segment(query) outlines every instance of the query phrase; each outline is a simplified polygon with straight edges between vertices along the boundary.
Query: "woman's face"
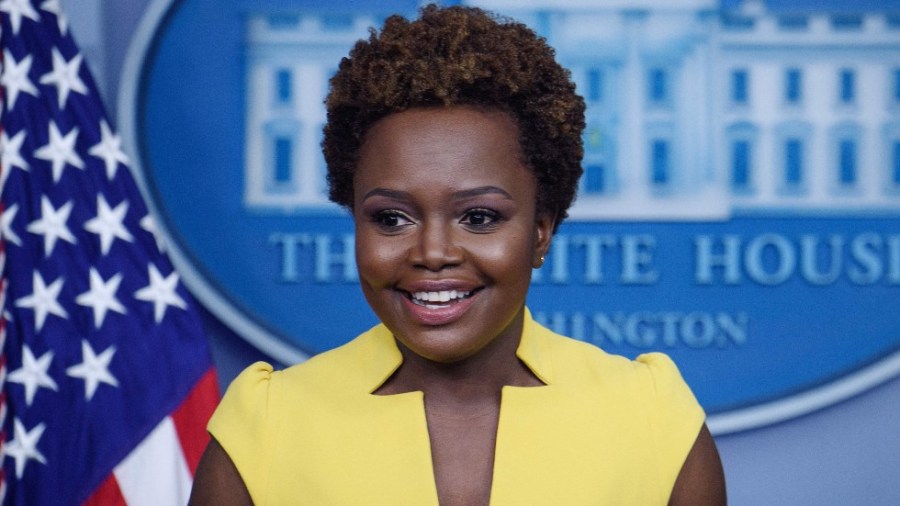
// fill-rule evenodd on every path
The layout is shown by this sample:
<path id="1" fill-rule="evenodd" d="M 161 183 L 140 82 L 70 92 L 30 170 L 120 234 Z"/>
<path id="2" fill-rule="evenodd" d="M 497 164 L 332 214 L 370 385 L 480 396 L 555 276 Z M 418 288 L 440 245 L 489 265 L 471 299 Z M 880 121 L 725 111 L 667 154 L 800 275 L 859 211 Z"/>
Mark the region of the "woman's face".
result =
<path id="1" fill-rule="evenodd" d="M 407 110 L 383 118 L 367 131 L 354 178 L 354 214 L 356 233 L 356 254 L 362 289 L 371 307 L 402 344 L 421 357 L 444 364 L 471 357 L 496 340 L 519 339 L 525 300 L 533 267 L 538 267 L 550 244 L 553 218 L 536 214 L 536 185 L 534 176 L 521 160 L 516 124 L 504 113 L 481 111 L 464 107 Z"/>

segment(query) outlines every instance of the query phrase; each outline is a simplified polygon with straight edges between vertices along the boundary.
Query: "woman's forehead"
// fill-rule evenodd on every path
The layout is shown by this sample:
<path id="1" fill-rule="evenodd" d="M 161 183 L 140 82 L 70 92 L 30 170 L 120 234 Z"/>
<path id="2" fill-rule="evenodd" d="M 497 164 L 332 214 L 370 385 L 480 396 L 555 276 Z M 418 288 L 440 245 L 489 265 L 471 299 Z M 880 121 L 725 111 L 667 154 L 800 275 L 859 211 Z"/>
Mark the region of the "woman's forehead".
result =
<path id="1" fill-rule="evenodd" d="M 519 148 L 518 131 L 514 123 L 506 114 L 493 111 L 481 111 L 469 108 L 413 109 L 393 114 L 381 120 L 371 129 L 361 150 L 354 179 L 357 197 L 375 188 L 389 185 L 395 189 L 428 185 L 456 192 L 481 187 L 515 187 L 524 183 L 534 186 L 533 177 L 523 163 Z"/>

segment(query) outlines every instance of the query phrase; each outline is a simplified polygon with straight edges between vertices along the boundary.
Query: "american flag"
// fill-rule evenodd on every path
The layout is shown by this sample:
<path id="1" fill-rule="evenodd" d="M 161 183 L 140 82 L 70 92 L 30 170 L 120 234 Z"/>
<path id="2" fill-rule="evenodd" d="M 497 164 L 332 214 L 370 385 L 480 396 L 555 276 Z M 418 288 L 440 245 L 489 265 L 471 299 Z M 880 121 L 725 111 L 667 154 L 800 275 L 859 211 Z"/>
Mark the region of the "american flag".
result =
<path id="1" fill-rule="evenodd" d="M 0 482 L 3 504 L 185 504 L 194 471 L 207 439 L 205 425 L 219 397 L 215 375 L 196 309 L 164 251 L 164 247 L 127 166 L 129 160 L 105 115 L 97 90 L 56 0 L 0 0 L 2 51 L 0 138 L 0 292 L 2 356 L 0 360 L 0 413 L 3 465 Z"/>

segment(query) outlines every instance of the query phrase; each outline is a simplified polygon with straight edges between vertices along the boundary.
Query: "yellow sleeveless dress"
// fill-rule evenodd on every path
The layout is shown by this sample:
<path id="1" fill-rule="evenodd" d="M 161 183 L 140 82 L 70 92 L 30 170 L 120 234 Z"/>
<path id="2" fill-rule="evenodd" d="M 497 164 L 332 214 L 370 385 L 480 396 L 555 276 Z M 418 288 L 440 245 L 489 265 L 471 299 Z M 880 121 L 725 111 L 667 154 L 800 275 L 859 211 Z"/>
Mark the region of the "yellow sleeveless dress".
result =
<path id="1" fill-rule="evenodd" d="M 607 353 L 594 346 L 558 335 L 534 322 L 526 310 L 525 325 L 517 356 L 546 384 L 538 387 L 503 387 L 491 495 L 491 505 L 666 505 L 679 471 L 703 424 L 704 413 L 669 357 L 658 353 L 645 354 L 633 361 Z M 387 396 L 371 394 L 397 369 L 402 359 L 390 331 L 380 324 L 345 345 L 278 373 L 262 361 L 250 366 L 235 379 L 207 427 L 235 463 L 256 505 L 438 505 L 421 391 Z"/>

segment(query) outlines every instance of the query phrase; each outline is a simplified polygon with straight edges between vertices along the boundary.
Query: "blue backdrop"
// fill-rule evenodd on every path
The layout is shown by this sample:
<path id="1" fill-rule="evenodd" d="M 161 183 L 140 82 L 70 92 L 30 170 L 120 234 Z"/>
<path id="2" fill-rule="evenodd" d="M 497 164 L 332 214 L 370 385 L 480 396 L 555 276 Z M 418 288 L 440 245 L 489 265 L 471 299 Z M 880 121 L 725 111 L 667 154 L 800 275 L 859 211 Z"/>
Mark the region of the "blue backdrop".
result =
<path id="1" fill-rule="evenodd" d="M 685 216 L 612 216 L 607 209 L 584 207 L 583 216 L 566 225 L 529 302 L 549 325 L 629 356 L 650 348 L 662 348 L 676 358 L 707 409 L 714 413 L 786 398 L 847 378 L 893 355 L 898 343 L 897 291 L 900 280 L 900 245 L 895 210 L 886 202 L 861 199 L 829 211 L 835 200 L 786 198 L 773 203 L 731 191 L 739 181 L 725 169 L 726 197 L 710 200 L 717 213 L 698 215 L 680 204 Z M 312 353 L 344 341 L 372 320 L 353 284 L 352 266 L 343 255 L 351 228 L 345 217 L 283 186 L 255 200 L 248 198 L 254 118 L 279 110 L 254 111 L 248 96 L 254 88 L 253 65 L 288 68 L 296 64 L 282 59 L 264 30 L 254 33 L 254 15 L 277 13 L 288 28 L 305 2 L 184 2 L 160 19 L 144 62 L 137 111 L 143 166 L 176 248 L 233 310 L 246 312 L 261 332 L 302 352 Z M 718 438 L 725 462 L 732 504 L 843 504 L 851 501 L 889 505 L 900 500 L 894 465 L 900 452 L 896 436 L 900 385 L 886 376 L 863 395 L 783 424 Z M 778 163 L 777 146 L 794 138 L 772 124 L 790 124 L 758 112 L 767 95 L 766 80 L 776 81 L 794 65 L 772 57 L 773 49 L 749 51 L 736 34 L 730 59 L 719 56 L 707 83 L 715 104 L 701 109 L 709 124 L 688 126 L 709 132 L 719 148 L 698 146 L 656 169 L 703 180 L 693 165 L 735 169 L 733 147 L 746 138 L 756 149 L 758 171 Z M 855 13 L 880 14 L 886 36 L 878 44 L 886 82 L 879 88 L 882 128 L 872 134 L 867 119 L 854 120 L 865 137 L 846 137 L 890 147 L 890 126 L 899 119 L 891 104 L 891 81 L 897 68 L 898 2 L 842 3 L 769 2 L 763 17 L 852 14 L 843 21 L 853 26 Z M 96 9 L 97 16 L 72 14 L 77 37 L 84 26 L 103 26 L 95 49 L 106 77 L 108 99 L 116 97 L 124 53 L 123 45 L 139 15 L 165 4 L 134 1 Z M 605 117 L 598 97 L 594 123 L 606 143 L 593 154 L 608 172 L 587 191 L 627 190 L 628 180 L 622 158 L 639 149 L 628 135 L 627 108 Z M 647 113 L 665 119 L 634 135 L 646 142 L 645 165 L 653 174 L 655 142 L 667 142 L 670 150 L 685 143 L 679 132 L 654 127 L 681 126 L 687 116 L 677 104 L 687 102 L 682 74 L 650 58 L 643 67 L 651 90 L 654 70 L 665 70 L 674 106 Z M 227 382 L 243 364 L 267 355 L 243 341 L 216 309 L 206 316 L 222 377 Z M 591 64 L 572 52 L 569 63 L 582 90 L 627 80 L 623 55 L 609 54 Z M 381 3 L 373 12 L 365 2 L 332 2 L 333 13 L 314 9 L 332 30 L 353 24 L 343 7 L 370 13 L 375 22 L 389 12 L 414 10 L 414 2 Z M 554 46 L 569 45 L 558 16 L 517 14 L 548 34 Z M 261 134 L 302 133 L 304 123 L 316 123 L 316 112 L 299 111 L 296 131 L 276 122 Z M 869 104 L 866 70 L 860 70 L 855 111 L 834 113 L 851 119 Z M 755 125 L 757 137 L 730 137 L 729 125 Z M 855 166 L 860 173 L 867 164 L 891 164 L 889 148 Z M 807 171 L 832 171 L 810 152 Z M 310 328 L 309 315 L 341 324 Z M 841 146 L 825 127 L 818 144 Z M 738 2 L 725 1 L 718 6 L 739 17 Z M 277 163 L 272 164 L 269 183 L 283 182 Z M 767 135 L 785 142 L 771 142 L 768 153 L 757 143 Z M 746 91 L 740 92 L 740 71 L 747 71 Z M 747 108 L 734 100 L 744 93 L 751 98 Z M 794 48 L 794 61 L 813 57 Z M 356 319 L 326 318 L 330 315 L 360 314 Z M 815 131 L 821 120 L 808 117 L 804 120 Z M 816 69 L 804 67 L 808 87 Z M 824 55 L 846 59 L 851 50 Z M 264 100 L 278 101 L 277 73 L 275 91 Z M 840 88 L 842 64 L 833 69 Z M 675 185 L 669 192 L 690 191 Z"/>

